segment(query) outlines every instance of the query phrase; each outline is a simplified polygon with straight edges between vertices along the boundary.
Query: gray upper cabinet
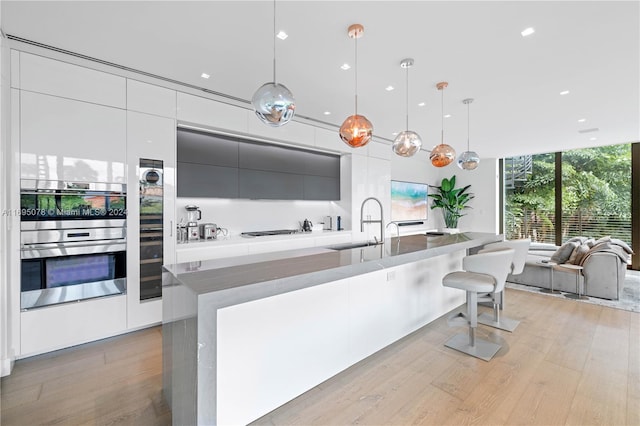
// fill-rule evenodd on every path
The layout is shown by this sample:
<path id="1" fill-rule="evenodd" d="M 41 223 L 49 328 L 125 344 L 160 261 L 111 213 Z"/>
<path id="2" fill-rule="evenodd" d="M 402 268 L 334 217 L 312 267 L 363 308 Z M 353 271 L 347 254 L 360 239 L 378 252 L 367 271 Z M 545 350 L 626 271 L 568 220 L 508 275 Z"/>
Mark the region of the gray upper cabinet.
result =
<path id="1" fill-rule="evenodd" d="M 287 200 L 340 200 L 340 156 L 316 152 L 199 132 L 178 128 L 178 161 L 177 180 L 178 196 L 190 197 L 237 198 Z"/>

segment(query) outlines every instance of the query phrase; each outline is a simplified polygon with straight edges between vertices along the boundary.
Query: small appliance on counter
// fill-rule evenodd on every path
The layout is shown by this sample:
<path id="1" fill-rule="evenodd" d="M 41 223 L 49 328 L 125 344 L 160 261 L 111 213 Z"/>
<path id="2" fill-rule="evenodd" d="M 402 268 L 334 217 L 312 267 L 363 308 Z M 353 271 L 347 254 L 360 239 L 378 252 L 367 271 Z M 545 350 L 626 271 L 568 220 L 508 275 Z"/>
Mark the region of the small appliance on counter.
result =
<path id="1" fill-rule="evenodd" d="M 334 229 L 333 224 L 333 217 L 331 216 L 324 216 L 323 219 L 323 230 L 332 230 Z"/>
<path id="2" fill-rule="evenodd" d="M 187 240 L 190 241 L 199 240 L 200 234 L 197 221 L 201 219 L 201 212 L 199 207 L 192 205 L 188 205 L 184 207 L 187 211 Z"/>
<path id="3" fill-rule="evenodd" d="M 304 222 L 301 223 L 301 228 L 302 232 L 311 232 L 312 230 L 313 225 L 312 222 L 307 219 L 305 219 Z"/>
<path id="4" fill-rule="evenodd" d="M 204 240 L 207 240 L 216 239 L 217 237 L 218 228 L 216 224 L 212 223 L 204 223 L 199 225 L 200 234 L 200 238 Z"/>

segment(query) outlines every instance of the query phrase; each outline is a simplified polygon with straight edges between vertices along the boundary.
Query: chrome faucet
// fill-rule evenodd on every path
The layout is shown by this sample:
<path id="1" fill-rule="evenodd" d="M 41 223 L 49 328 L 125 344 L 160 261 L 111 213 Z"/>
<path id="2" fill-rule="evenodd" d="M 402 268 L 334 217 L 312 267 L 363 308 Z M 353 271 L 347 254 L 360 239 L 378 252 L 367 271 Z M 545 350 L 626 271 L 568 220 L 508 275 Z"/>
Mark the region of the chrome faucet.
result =
<path id="1" fill-rule="evenodd" d="M 384 244 L 384 226 L 383 207 L 381 201 L 374 197 L 368 197 L 362 202 L 361 209 L 361 215 L 360 220 L 361 228 L 361 232 L 364 232 L 364 223 L 380 223 L 380 236 L 381 240 L 380 240 L 379 244 Z M 377 202 L 380 208 L 380 219 L 378 220 L 367 219 L 366 221 L 364 218 L 364 207 L 368 200 L 373 200 Z M 376 245 L 378 242 L 376 238 Z"/>
<path id="2" fill-rule="evenodd" d="M 385 229 L 389 227 L 389 225 L 395 225 L 397 234 L 397 237 L 400 237 L 399 228 L 399 226 L 397 222 L 391 221 L 386 225 Z"/>

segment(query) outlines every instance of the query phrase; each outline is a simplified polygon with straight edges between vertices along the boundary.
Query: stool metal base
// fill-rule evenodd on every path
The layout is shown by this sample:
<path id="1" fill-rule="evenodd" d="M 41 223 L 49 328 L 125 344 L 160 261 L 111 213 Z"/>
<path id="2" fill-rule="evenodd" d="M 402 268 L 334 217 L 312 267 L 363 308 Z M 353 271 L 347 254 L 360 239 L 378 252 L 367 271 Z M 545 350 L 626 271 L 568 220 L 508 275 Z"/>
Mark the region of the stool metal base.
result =
<path id="1" fill-rule="evenodd" d="M 520 322 L 516 320 L 510 318 L 502 317 L 499 318 L 499 322 L 494 320 L 494 315 L 490 313 L 482 313 L 478 318 L 478 323 L 496 328 L 507 331 L 512 332 L 516 329 Z"/>
<path id="2" fill-rule="evenodd" d="M 540 289 L 539 291 L 543 293 L 552 294 L 561 294 L 561 291 L 549 289 Z"/>
<path id="3" fill-rule="evenodd" d="M 457 334 L 446 342 L 445 346 L 486 361 L 490 361 L 495 354 L 500 350 L 501 345 L 497 344 L 481 339 L 476 338 L 474 347 L 469 345 L 469 336 L 465 334 Z"/>
<path id="4" fill-rule="evenodd" d="M 580 300 L 588 300 L 589 298 L 588 296 L 577 294 L 569 293 L 571 294 L 565 294 L 564 296 L 571 299 Z"/>

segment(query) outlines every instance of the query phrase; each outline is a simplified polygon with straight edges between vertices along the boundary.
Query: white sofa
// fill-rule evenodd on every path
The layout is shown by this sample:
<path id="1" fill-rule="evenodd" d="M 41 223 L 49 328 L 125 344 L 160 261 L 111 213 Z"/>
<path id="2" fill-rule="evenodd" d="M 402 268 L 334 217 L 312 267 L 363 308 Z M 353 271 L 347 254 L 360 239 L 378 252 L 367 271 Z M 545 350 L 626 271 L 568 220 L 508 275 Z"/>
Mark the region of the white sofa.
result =
<path id="1" fill-rule="evenodd" d="M 617 246 L 612 245 L 612 250 L 596 251 L 585 256 L 582 266 L 587 296 L 609 299 L 618 300 L 621 293 L 628 263 L 622 259 L 624 253 L 628 259 L 628 254 Z M 506 281 L 521 284 L 545 288 L 550 288 L 551 272 L 549 266 L 541 263 L 542 259 L 548 261 L 560 247 L 550 244 L 532 243 L 526 261 L 524 271 L 518 275 L 509 275 Z M 553 271 L 554 289 L 565 292 L 576 293 L 576 274 L 557 265 Z"/>

